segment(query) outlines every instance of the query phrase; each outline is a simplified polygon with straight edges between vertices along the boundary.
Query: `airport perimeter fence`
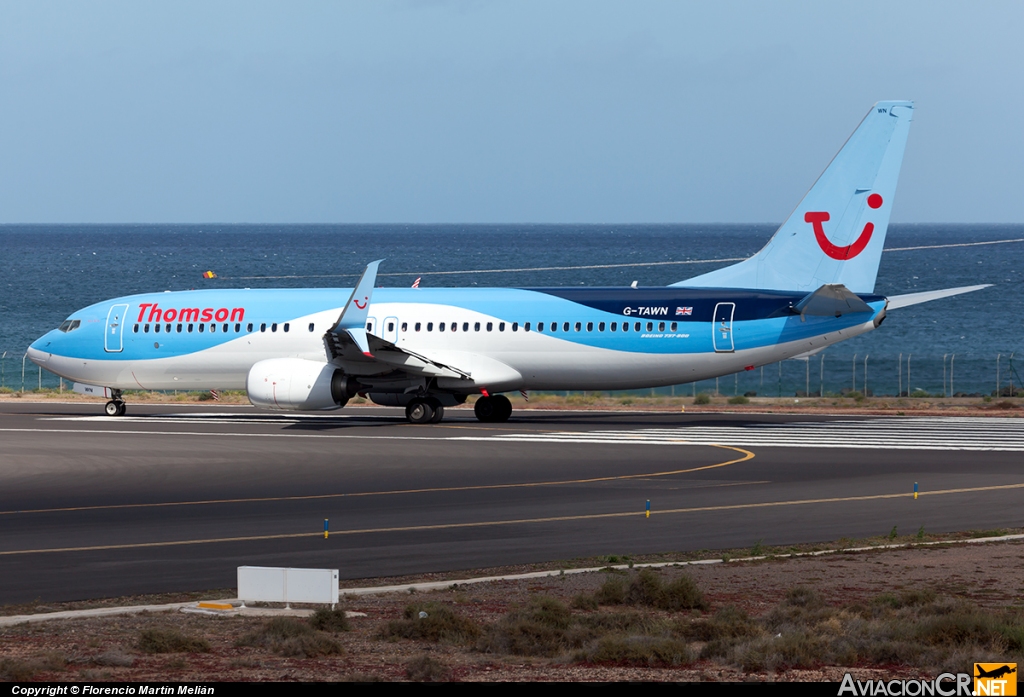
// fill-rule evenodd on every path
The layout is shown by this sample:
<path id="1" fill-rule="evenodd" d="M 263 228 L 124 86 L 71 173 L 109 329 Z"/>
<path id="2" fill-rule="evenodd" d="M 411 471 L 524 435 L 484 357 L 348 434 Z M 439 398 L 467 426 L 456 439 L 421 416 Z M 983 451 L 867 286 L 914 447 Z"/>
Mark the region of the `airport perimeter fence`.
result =
<path id="1" fill-rule="evenodd" d="M 957 354 L 935 355 L 906 352 L 895 355 L 850 354 L 826 351 L 805 359 L 792 359 L 713 379 L 680 385 L 640 390 L 619 391 L 614 394 L 660 396 L 694 396 L 701 393 L 728 396 L 800 397 L 841 396 L 857 393 L 866 396 L 953 397 L 1024 396 L 1024 350 L 985 354 Z M 24 351 L 0 351 L 0 392 L 69 391 L 71 384 L 28 360 Z"/>

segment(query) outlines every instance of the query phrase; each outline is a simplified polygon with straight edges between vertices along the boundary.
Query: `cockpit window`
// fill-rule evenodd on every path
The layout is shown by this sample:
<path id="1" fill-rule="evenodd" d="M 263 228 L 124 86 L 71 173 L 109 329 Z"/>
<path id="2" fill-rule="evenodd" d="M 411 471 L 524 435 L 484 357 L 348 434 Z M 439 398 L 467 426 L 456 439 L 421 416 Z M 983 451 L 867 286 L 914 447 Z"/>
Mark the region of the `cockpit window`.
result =
<path id="1" fill-rule="evenodd" d="M 58 330 L 65 333 L 76 330 L 80 327 L 80 320 L 69 320 L 64 321 L 58 328 Z"/>

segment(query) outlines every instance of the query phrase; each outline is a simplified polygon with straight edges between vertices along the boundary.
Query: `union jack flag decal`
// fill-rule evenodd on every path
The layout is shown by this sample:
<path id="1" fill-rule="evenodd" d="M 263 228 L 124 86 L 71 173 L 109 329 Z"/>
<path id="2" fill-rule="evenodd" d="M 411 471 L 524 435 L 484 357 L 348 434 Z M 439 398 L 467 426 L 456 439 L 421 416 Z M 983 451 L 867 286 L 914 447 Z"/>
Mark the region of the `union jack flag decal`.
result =
<path id="1" fill-rule="evenodd" d="M 677 307 L 675 314 L 677 316 L 691 316 L 693 308 L 691 307 Z"/>

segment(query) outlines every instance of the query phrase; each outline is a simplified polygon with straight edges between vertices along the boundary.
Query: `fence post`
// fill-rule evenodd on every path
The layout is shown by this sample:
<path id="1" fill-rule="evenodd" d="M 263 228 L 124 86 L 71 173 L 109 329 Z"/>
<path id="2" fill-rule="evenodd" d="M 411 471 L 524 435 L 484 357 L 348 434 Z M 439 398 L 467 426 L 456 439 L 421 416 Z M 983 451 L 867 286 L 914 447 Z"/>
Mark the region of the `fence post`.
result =
<path id="1" fill-rule="evenodd" d="M 945 398 L 947 392 L 947 388 L 946 365 L 946 361 L 948 354 L 943 354 L 943 394 Z"/>
<path id="2" fill-rule="evenodd" d="M 820 365 L 820 373 L 819 377 L 820 381 L 819 390 L 819 397 L 824 398 L 823 379 L 823 368 L 825 353 L 823 352 L 821 356 Z"/>
<path id="3" fill-rule="evenodd" d="M 5 379 L 5 364 L 6 352 L 5 350 L 0 358 L 0 387 L 5 387 L 4 377 Z"/>
<path id="4" fill-rule="evenodd" d="M 25 390 L 25 363 L 27 356 L 27 352 L 23 355 L 22 368 L 22 382 L 21 391 L 24 392 Z"/>
<path id="5" fill-rule="evenodd" d="M 867 397 L 868 395 L 868 374 L 867 370 L 868 366 L 868 360 L 869 354 L 866 354 L 864 360 L 864 396 Z"/>
<path id="6" fill-rule="evenodd" d="M 954 369 L 955 353 L 951 355 L 950 364 L 949 389 L 950 393 L 949 397 L 953 397 L 954 389 L 953 385 Z"/>
<path id="7" fill-rule="evenodd" d="M 911 361 L 912 353 L 909 353 L 908 356 L 907 366 L 908 370 L 908 390 L 907 388 L 908 398 L 911 394 Z"/>
<path id="8" fill-rule="evenodd" d="M 897 394 L 897 398 L 902 397 L 902 352 L 900 352 L 898 360 L 898 379 L 899 385 Z"/>
<path id="9" fill-rule="evenodd" d="M 998 397 L 1000 396 L 1000 360 L 1001 354 L 997 353 L 996 370 L 996 387 L 995 396 Z"/>

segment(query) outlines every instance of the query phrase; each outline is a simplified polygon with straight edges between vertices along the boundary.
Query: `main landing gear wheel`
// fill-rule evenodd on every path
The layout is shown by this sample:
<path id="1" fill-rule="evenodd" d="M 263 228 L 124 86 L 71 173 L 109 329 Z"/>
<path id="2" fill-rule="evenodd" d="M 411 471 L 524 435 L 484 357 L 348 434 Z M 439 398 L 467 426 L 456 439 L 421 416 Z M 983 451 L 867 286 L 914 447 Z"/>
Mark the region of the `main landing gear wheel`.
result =
<path id="1" fill-rule="evenodd" d="M 433 415 L 429 423 L 436 424 L 442 421 L 444 414 L 444 407 L 438 399 L 434 398 L 429 398 L 426 400 L 433 410 Z"/>
<path id="2" fill-rule="evenodd" d="M 415 398 L 406 407 L 406 416 L 408 421 L 413 424 L 421 424 L 432 423 L 435 416 L 435 409 L 429 401 L 419 398 Z"/>
<path id="3" fill-rule="evenodd" d="M 474 410 L 475 414 L 479 421 L 487 423 L 497 423 L 506 422 L 511 415 L 513 409 L 510 401 L 503 395 L 496 395 L 494 396 L 482 397 L 475 402 Z"/>
<path id="4" fill-rule="evenodd" d="M 123 401 L 117 400 L 113 400 L 106 403 L 105 408 L 105 413 L 109 416 L 123 416 L 126 411 L 126 405 Z"/>

